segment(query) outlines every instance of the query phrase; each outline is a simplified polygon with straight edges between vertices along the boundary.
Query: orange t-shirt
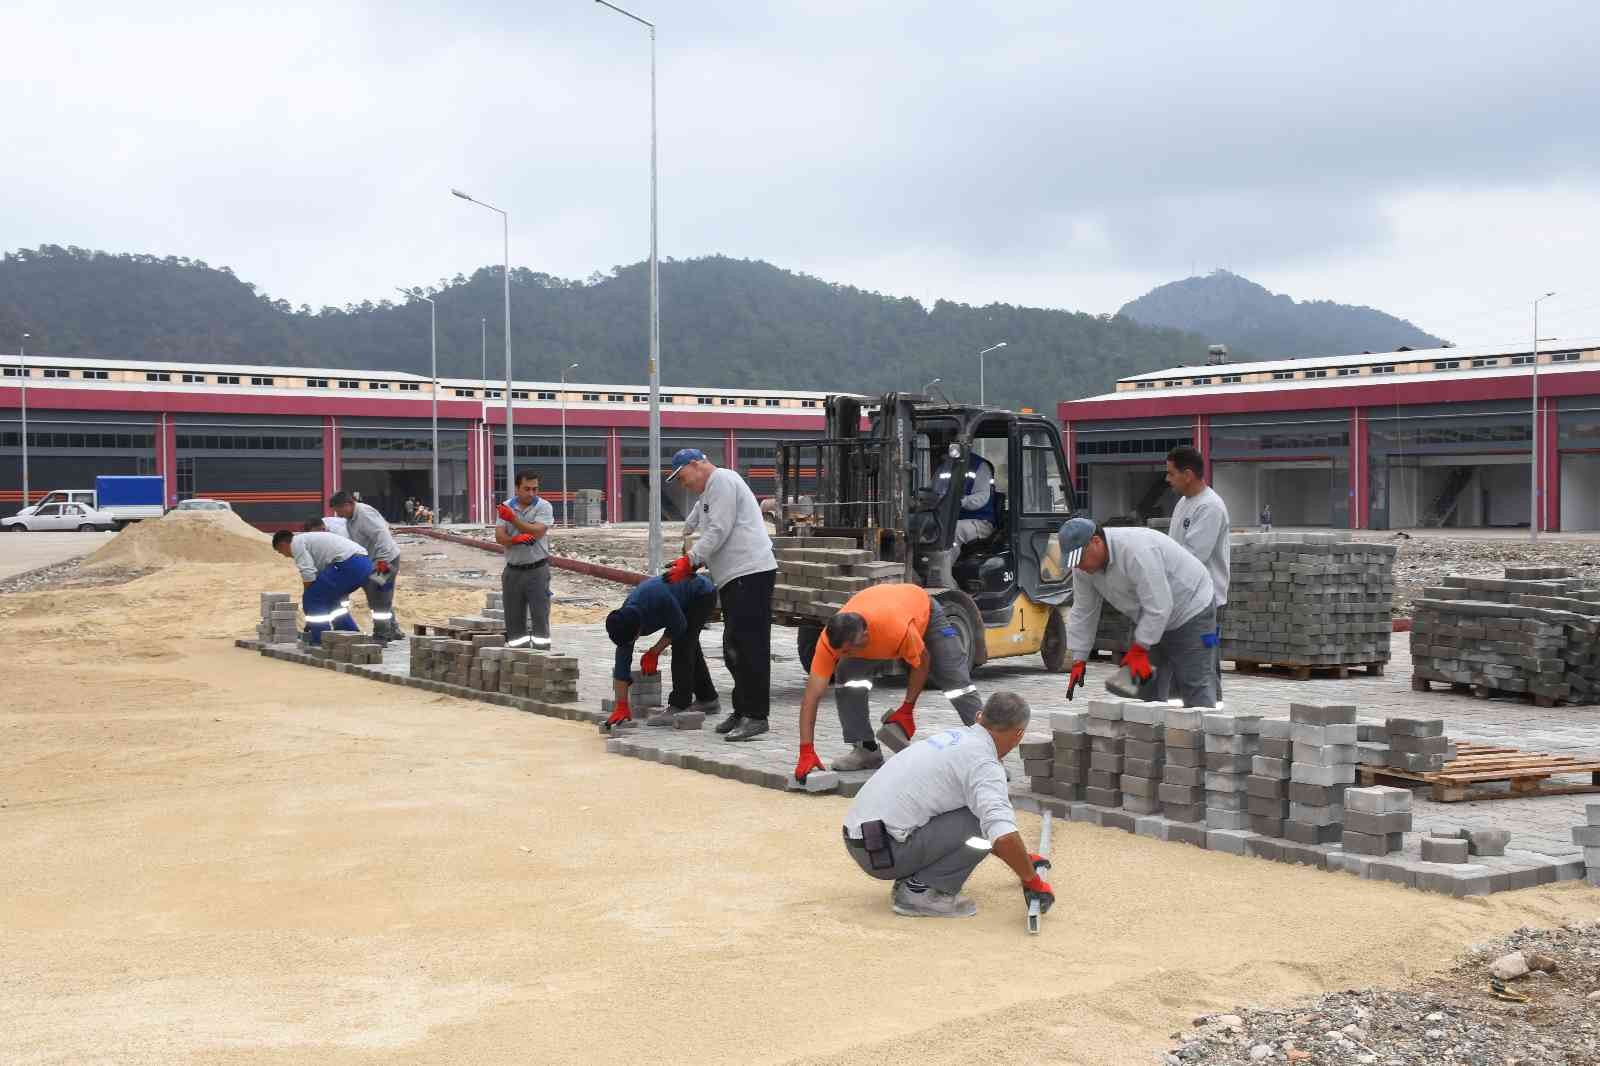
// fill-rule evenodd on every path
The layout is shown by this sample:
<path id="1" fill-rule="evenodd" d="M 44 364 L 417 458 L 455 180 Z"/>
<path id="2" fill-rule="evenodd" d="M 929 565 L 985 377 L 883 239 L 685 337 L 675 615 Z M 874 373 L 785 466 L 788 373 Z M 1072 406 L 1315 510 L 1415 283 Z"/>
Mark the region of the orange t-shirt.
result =
<path id="1" fill-rule="evenodd" d="M 862 615 L 867 625 L 867 643 L 863 650 L 853 654 L 858 658 L 873 660 L 901 659 L 913 668 L 921 665 L 925 655 L 923 636 L 931 614 L 931 597 L 921 587 L 906 583 L 890 583 L 870 587 L 852 596 L 840 610 Z M 837 666 L 839 654 L 829 643 L 825 632 L 816 646 L 811 669 L 811 676 L 830 677 Z"/>

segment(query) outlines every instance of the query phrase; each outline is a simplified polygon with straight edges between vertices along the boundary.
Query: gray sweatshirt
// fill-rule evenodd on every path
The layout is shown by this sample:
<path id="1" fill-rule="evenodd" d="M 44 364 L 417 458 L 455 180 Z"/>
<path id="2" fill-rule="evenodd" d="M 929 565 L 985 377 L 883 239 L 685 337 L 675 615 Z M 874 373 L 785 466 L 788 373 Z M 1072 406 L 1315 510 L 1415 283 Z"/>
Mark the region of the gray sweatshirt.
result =
<path id="1" fill-rule="evenodd" d="M 992 842 L 1018 830 L 1005 775 L 990 733 L 981 725 L 950 729 L 914 743 L 884 763 L 861 788 L 847 812 L 843 827 L 852 838 L 861 838 L 860 824 L 881 819 L 893 838 L 901 842 L 938 815 L 965 807 L 977 815 L 984 837 Z"/>
<path id="2" fill-rule="evenodd" d="M 307 532 L 294 535 L 291 543 L 293 559 L 304 582 L 314 581 L 323 568 L 357 555 L 367 555 L 366 551 L 354 541 L 330 532 Z"/>
<path id="3" fill-rule="evenodd" d="M 1193 497 L 1180 497 L 1173 511 L 1169 532 L 1170 536 L 1206 566 L 1211 577 L 1214 591 L 1213 604 L 1219 608 L 1226 604 L 1231 573 L 1230 517 L 1221 496 L 1208 486 Z"/>
<path id="4" fill-rule="evenodd" d="M 374 507 L 357 501 L 350 517 L 346 522 L 347 536 L 361 546 L 367 554 L 377 560 L 393 563 L 400 559 L 400 552 L 387 522 Z"/>
<path id="5" fill-rule="evenodd" d="M 1067 622 L 1067 643 L 1072 661 L 1086 659 L 1093 646 L 1103 602 L 1108 602 L 1135 622 L 1134 641 L 1148 649 L 1157 645 L 1167 631 L 1181 626 L 1212 605 L 1213 590 L 1210 575 L 1205 567 L 1167 534 L 1146 528 L 1118 527 L 1103 530 L 1109 551 L 1108 562 L 1100 572 L 1092 575 L 1080 569 L 1073 570 L 1074 600 Z"/>
<path id="6" fill-rule="evenodd" d="M 756 498 L 742 478 L 734 471 L 719 467 L 713 471 L 696 505 L 692 528 L 699 531 L 699 539 L 689 553 L 692 563 L 708 567 L 713 582 L 719 589 L 732 580 L 755 573 L 776 570 L 777 566 L 770 538 Z"/>

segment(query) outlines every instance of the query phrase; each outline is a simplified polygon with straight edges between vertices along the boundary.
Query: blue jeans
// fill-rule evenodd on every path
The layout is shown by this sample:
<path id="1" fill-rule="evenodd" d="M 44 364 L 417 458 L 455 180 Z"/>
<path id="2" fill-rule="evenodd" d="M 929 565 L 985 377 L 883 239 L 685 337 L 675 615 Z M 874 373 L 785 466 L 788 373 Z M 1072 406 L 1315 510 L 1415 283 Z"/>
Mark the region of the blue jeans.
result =
<path id="1" fill-rule="evenodd" d="M 372 561 L 367 555 L 356 555 L 325 567 L 311 584 L 305 587 L 302 600 L 302 608 L 307 620 L 306 634 L 307 644 L 319 646 L 322 633 L 334 628 L 346 631 L 359 631 L 345 604 L 349 596 L 366 583 L 372 572 Z"/>

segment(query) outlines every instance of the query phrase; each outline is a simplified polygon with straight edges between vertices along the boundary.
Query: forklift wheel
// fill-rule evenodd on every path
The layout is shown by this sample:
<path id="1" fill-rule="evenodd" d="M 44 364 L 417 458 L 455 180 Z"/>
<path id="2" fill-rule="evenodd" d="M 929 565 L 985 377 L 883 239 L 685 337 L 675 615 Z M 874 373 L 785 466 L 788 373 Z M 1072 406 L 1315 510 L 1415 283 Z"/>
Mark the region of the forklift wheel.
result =
<path id="1" fill-rule="evenodd" d="M 1057 673 L 1066 672 L 1068 668 L 1068 650 L 1066 646 L 1064 621 L 1059 611 L 1052 608 L 1050 613 L 1041 647 L 1041 654 L 1044 666 L 1047 671 Z"/>

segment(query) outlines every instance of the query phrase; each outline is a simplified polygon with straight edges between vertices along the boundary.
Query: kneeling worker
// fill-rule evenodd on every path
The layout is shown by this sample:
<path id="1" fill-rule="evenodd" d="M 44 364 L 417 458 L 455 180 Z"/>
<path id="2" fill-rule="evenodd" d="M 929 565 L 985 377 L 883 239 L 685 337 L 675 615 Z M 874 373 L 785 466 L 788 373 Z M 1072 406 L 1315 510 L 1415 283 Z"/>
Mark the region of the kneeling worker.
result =
<path id="1" fill-rule="evenodd" d="M 889 583 L 866 588 L 852 596 L 828 622 L 816 646 L 800 712 L 801 759 L 795 775 L 802 780 L 810 768 L 822 768 L 813 747 L 816 710 L 831 678 L 836 682 L 835 699 L 844 738 L 854 749 L 833 762 L 835 771 L 874 769 L 884 764 L 870 725 L 869 697 L 880 663 L 898 659 L 910 667 L 904 703 L 884 717 L 875 738 L 893 751 L 904 749 L 915 732 L 914 706 L 930 678 L 952 702 L 965 725 L 974 724 L 982 705 L 970 678 L 967 652 L 939 604 L 922 587 L 904 583 Z"/>
<path id="2" fill-rule="evenodd" d="M 660 652 L 671 646 L 672 688 L 666 709 L 646 719 L 646 726 L 672 727 L 675 714 L 692 710 L 714 715 L 719 711 L 718 697 L 699 641 L 716 601 L 716 589 L 705 575 L 696 575 L 686 580 L 671 584 L 661 577 L 649 578 L 632 590 L 621 607 L 607 615 L 606 629 L 616 648 L 613 678 L 616 708 L 607 722 L 607 726 L 632 718 L 628 702 L 634 641 L 660 629 L 663 635 L 641 656 L 640 669 L 646 675 L 658 674 Z"/>
<path id="3" fill-rule="evenodd" d="M 373 617 L 373 639 L 385 643 L 404 638 L 395 617 L 393 605 L 401 559 L 400 551 L 387 522 L 380 512 L 368 504 L 360 502 L 348 491 L 338 491 L 327 501 L 337 519 L 341 519 L 345 527 L 344 535 L 361 546 L 373 561 L 373 573 L 364 587 L 366 601 Z"/>
<path id="4" fill-rule="evenodd" d="M 295 562 L 304 584 L 302 610 L 307 620 L 306 637 L 308 645 L 320 645 L 321 635 L 331 628 L 347 631 L 359 631 L 345 604 L 351 594 L 366 583 L 372 574 L 373 564 L 363 548 L 349 539 L 327 532 L 307 532 L 296 534 L 281 529 L 273 535 L 272 548 Z"/>
<path id="5" fill-rule="evenodd" d="M 1134 622 L 1134 641 L 1121 662 L 1141 686 L 1141 699 L 1156 699 L 1153 677 L 1156 669 L 1170 672 L 1170 690 L 1182 698 L 1185 707 L 1216 705 L 1213 653 L 1216 627 L 1212 578 L 1205 565 L 1165 533 L 1141 527 L 1103 528 L 1088 518 L 1072 518 L 1059 528 L 1057 540 L 1065 568 L 1073 569 L 1074 598 L 1067 620 L 1067 643 L 1072 660 L 1070 685 L 1082 683 L 1088 655 L 1093 647 L 1103 603 L 1107 601 Z"/>
<path id="6" fill-rule="evenodd" d="M 959 893 L 970 874 L 991 850 L 1012 869 L 1022 884 L 1025 905 L 1037 898 L 1043 914 L 1054 901 L 1053 891 L 1039 872 L 1049 864 L 1028 851 L 1019 833 L 1001 760 L 1021 741 L 1031 716 L 1028 704 L 1016 693 L 998 691 L 987 701 L 975 725 L 939 732 L 901 752 L 867 782 L 854 799 L 843 823 L 844 846 L 865 873 L 880 880 L 894 880 L 890 904 L 897 915 L 920 917 L 964 917 L 976 914 L 975 902 Z"/>

